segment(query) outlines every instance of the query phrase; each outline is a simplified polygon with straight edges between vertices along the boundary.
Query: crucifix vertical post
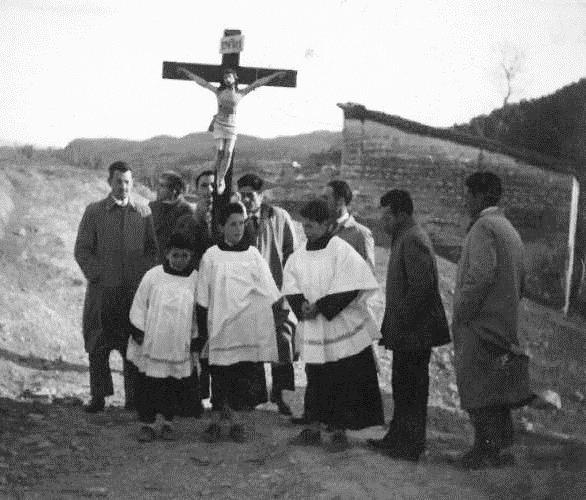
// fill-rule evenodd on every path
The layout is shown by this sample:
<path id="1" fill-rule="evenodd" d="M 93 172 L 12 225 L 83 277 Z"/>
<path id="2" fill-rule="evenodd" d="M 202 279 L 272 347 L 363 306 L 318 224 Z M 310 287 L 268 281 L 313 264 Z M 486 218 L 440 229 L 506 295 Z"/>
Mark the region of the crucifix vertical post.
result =
<path id="1" fill-rule="evenodd" d="M 163 78 L 168 79 L 186 80 L 190 78 L 178 69 L 184 68 L 209 82 L 215 82 L 222 83 L 224 70 L 230 68 L 237 72 L 239 83 L 249 84 L 278 72 L 283 73 L 280 77 L 268 81 L 263 85 L 283 87 L 295 87 L 297 72 L 293 70 L 286 70 L 240 66 L 240 52 L 242 51 L 244 38 L 240 30 L 225 29 L 220 45 L 220 52 L 222 56 L 221 65 L 173 62 L 163 61 Z M 218 212 L 231 200 L 235 152 L 233 152 L 225 177 L 225 190 L 222 194 L 218 193 L 217 185 L 218 175 L 214 184 L 212 207 L 212 229 L 215 235 L 218 236 Z"/>

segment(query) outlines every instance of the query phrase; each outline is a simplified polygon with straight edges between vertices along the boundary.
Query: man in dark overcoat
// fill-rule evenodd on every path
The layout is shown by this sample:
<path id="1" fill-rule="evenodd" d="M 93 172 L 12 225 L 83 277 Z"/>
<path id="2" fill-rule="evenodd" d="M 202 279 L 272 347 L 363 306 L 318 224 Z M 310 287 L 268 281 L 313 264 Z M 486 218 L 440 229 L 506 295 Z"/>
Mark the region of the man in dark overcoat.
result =
<path id="1" fill-rule="evenodd" d="M 501 178 L 490 172 L 477 172 L 466 178 L 468 210 L 472 220 L 464 242 L 458 268 L 454 296 L 452 329 L 454 337 L 456 375 L 461 405 L 469 414 L 475 433 L 473 448 L 462 457 L 462 465 L 468 469 L 476 469 L 510 463 L 514 457 L 501 451 L 511 445 L 513 440 L 512 408 L 523 406 L 534 398 L 529 388 L 528 358 L 520 347 L 517 333 L 519 310 L 526 275 L 523 243 L 519 234 L 498 206 L 502 191 Z"/>
<path id="2" fill-rule="evenodd" d="M 372 446 L 382 449 L 392 457 L 417 461 L 425 449 L 427 408 L 429 384 L 429 364 L 432 347 L 450 343 L 449 329 L 439 290 L 436 258 L 430 238 L 416 222 L 413 216 L 414 207 L 410 194 L 403 190 L 391 190 L 381 197 L 382 223 L 385 230 L 392 237 L 386 284 L 386 306 L 381 330 L 382 338 L 380 342 L 385 348 L 393 351 L 392 369 L 393 417 L 386 435 L 380 440 L 369 441 Z"/>
<path id="3" fill-rule="evenodd" d="M 108 356 L 112 350 L 118 350 L 124 360 L 124 377 L 126 408 L 133 408 L 135 404 L 134 386 L 136 374 L 133 365 L 124 359 L 131 329 L 129 314 L 135 292 L 145 272 L 157 262 L 158 250 L 153 221 L 149 207 L 135 202 L 130 197 L 133 181 L 131 168 L 124 162 L 118 161 L 110 164 L 108 181 L 111 191 L 105 199 L 92 203 L 86 208 L 79 226 L 74 252 L 75 258 L 88 282 L 82 319 L 85 348 L 89 356 L 90 386 L 91 400 L 85 411 L 92 413 L 103 411 L 106 397 L 114 394 Z"/>
<path id="4" fill-rule="evenodd" d="M 185 190 L 185 183 L 181 176 L 177 173 L 172 171 L 165 171 L 158 177 L 157 192 L 157 196 L 156 200 L 149 203 L 152 213 L 153 221 L 159 249 L 159 263 L 163 263 L 168 242 L 175 229 L 175 226 L 179 218 L 193 213 L 193 208 L 183 197 Z"/>

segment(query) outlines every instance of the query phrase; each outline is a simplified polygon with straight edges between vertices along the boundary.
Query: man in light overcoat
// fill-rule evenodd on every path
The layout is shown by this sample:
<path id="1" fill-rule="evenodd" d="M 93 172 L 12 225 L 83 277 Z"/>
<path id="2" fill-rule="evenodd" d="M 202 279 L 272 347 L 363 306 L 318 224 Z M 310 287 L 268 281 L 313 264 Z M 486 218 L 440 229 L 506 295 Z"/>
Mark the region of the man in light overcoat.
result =
<path id="1" fill-rule="evenodd" d="M 91 413 L 103 411 L 106 396 L 113 395 L 113 386 L 109 363 L 109 355 L 112 350 L 118 350 L 124 360 L 124 375 L 126 408 L 133 408 L 135 404 L 134 383 L 136 368 L 125 360 L 126 349 L 131 329 L 129 319 L 129 313 L 135 292 L 145 272 L 157 262 L 158 249 L 153 221 L 149 207 L 135 202 L 129 198 L 133 182 L 131 169 L 126 163 L 118 161 L 110 164 L 108 182 L 112 190 L 105 199 L 91 204 L 86 208 L 79 226 L 74 252 L 75 258 L 88 282 L 82 319 L 85 348 L 89 356 L 90 386 L 91 400 L 85 411 Z"/>
<path id="2" fill-rule="evenodd" d="M 468 469 L 476 469 L 509 463 L 514 457 L 501 451 L 513 443 L 513 426 L 510 409 L 526 405 L 533 397 L 529 388 L 528 359 L 520 347 L 517 333 L 520 301 L 522 296 L 526 271 L 525 264 L 524 247 L 519 234 L 497 205 L 501 197 L 502 189 L 500 178 L 491 172 L 476 172 L 466 179 L 468 208 L 472 221 L 465 239 L 458 267 L 454 297 L 452 330 L 454 338 L 456 375 L 461 405 L 469 414 L 475 432 L 473 448 L 462 457 L 462 465 Z"/>

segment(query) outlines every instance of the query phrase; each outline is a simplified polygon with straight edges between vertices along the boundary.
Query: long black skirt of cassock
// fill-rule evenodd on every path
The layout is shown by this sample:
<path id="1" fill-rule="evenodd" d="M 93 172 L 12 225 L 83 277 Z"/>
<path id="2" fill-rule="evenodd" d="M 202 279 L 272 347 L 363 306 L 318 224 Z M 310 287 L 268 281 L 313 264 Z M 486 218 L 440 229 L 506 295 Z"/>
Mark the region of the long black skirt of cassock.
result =
<path id="1" fill-rule="evenodd" d="M 317 421 L 329 425 L 335 429 L 346 429 L 355 430 L 377 425 L 382 425 L 384 421 L 384 415 L 375 362 L 371 345 L 358 354 L 333 362 L 321 364 L 306 364 L 306 372 L 311 390 L 308 403 L 307 416 L 310 421 Z"/>
<path id="2" fill-rule="evenodd" d="M 264 363 L 260 362 L 239 362 L 226 367 L 222 366 L 214 366 L 210 365 L 210 372 L 212 380 L 211 385 L 211 399 L 212 409 L 216 411 L 221 410 L 224 403 L 223 399 L 226 398 L 228 405 L 234 410 L 250 410 L 260 404 L 268 402 L 266 381 L 264 367 Z M 216 380 L 214 380 L 214 373 L 216 373 Z M 223 387 L 227 385 L 230 387 Z"/>

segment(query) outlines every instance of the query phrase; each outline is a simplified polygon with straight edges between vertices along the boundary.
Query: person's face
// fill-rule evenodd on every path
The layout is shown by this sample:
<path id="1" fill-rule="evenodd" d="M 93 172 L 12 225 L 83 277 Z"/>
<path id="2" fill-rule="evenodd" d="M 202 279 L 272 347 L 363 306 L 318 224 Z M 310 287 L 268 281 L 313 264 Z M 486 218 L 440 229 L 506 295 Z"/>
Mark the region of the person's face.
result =
<path id="1" fill-rule="evenodd" d="M 114 171 L 112 177 L 108 181 L 111 188 L 111 195 L 118 200 L 124 201 L 128 198 L 132 188 L 133 183 L 132 172 L 130 171 L 123 172 L 119 171 Z"/>
<path id="2" fill-rule="evenodd" d="M 322 191 L 322 199 L 327 203 L 330 216 L 334 219 L 338 217 L 338 203 L 335 198 L 333 189 L 329 186 L 326 186 Z"/>
<path id="3" fill-rule="evenodd" d="M 380 215 L 380 220 L 384 231 L 388 234 L 392 234 L 394 230 L 400 221 L 400 214 L 394 215 L 390 207 L 388 206 L 386 207 L 381 207 L 380 211 L 381 217 Z"/>
<path id="4" fill-rule="evenodd" d="M 187 249 L 172 248 L 167 252 L 166 257 L 171 268 L 177 271 L 182 271 L 186 268 L 190 261 L 193 255 L 191 251 Z"/>
<path id="5" fill-rule="evenodd" d="M 224 238 L 227 243 L 231 245 L 235 245 L 240 242 L 243 236 L 244 232 L 244 228 L 245 218 L 244 214 L 234 213 L 229 216 L 225 224 L 225 225 L 220 227 L 224 235 Z"/>
<path id="6" fill-rule="evenodd" d="M 228 72 L 230 73 L 225 73 L 223 77 L 224 84 L 229 87 L 234 85 L 236 81 L 236 78 L 234 73 Z"/>
<path id="7" fill-rule="evenodd" d="M 212 196 L 214 179 L 214 175 L 203 175 L 199 180 L 197 186 L 197 195 L 200 199 L 205 200 L 210 200 Z"/>
<path id="8" fill-rule="evenodd" d="M 158 178 L 157 191 L 157 201 L 169 201 L 174 200 L 177 196 L 174 190 L 170 186 L 168 180 L 163 177 Z"/>
<path id="9" fill-rule="evenodd" d="M 302 219 L 302 224 L 304 232 L 307 238 L 310 242 L 318 239 L 326 234 L 329 228 L 329 221 L 319 222 L 315 221 L 305 218 Z"/>
<path id="10" fill-rule="evenodd" d="M 249 186 L 242 186 L 239 190 L 240 197 L 242 202 L 246 208 L 249 214 L 257 212 L 260 209 L 263 198 L 262 193 L 255 190 Z"/>

